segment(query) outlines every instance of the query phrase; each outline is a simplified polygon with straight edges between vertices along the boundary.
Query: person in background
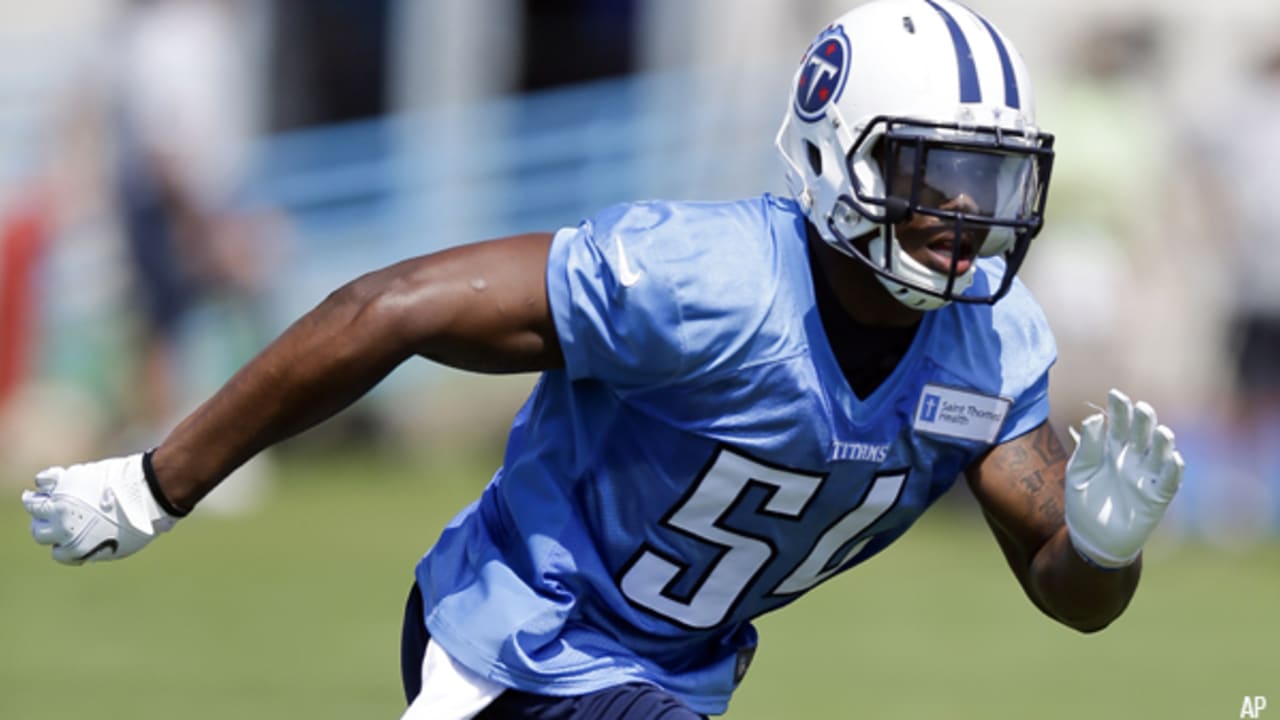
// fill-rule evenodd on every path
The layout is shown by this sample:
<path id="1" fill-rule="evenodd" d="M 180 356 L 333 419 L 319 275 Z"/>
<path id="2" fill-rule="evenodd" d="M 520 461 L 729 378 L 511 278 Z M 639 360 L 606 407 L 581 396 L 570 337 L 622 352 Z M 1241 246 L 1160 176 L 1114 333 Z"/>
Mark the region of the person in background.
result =
<path id="1" fill-rule="evenodd" d="M 1199 105 L 1184 139 L 1205 216 L 1212 219 L 1215 242 L 1210 248 L 1224 305 L 1220 349 L 1228 368 L 1216 404 L 1197 416 L 1198 425 L 1188 428 L 1189 449 L 1213 459 L 1214 481 L 1195 482 L 1193 500 L 1179 517 L 1220 545 L 1247 547 L 1280 525 L 1280 284 L 1275 279 L 1280 276 L 1280 209 L 1273 197 L 1273 189 L 1280 186 L 1280 138 L 1273 129 L 1280 114 L 1280 41 L 1273 37 L 1245 55 L 1247 64 L 1232 82 L 1222 81 L 1223 95 Z"/>
<path id="2" fill-rule="evenodd" d="M 178 352 L 186 322 L 195 308 L 218 297 L 248 296 L 260 285 L 263 260 L 252 223 L 235 209 L 234 200 L 245 174 L 251 140 L 250 93 L 243 35 L 236 24 L 235 7 L 225 0 L 135 0 L 127 5 L 115 31 L 113 72 L 109 82 L 107 120 L 116 143 L 114 174 L 123 232 L 129 252 L 142 320 L 136 418 L 141 433 L 155 433 L 185 410 L 180 388 L 191 379 L 180 374 Z"/>
<path id="3" fill-rule="evenodd" d="M 148 438 L 150 444 L 224 376 L 216 368 L 239 365 L 246 356 L 236 348 L 258 344 L 261 333 L 254 305 L 275 260 L 275 222 L 270 211 L 242 206 L 238 197 L 246 181 L 254 135 L 254 102 L 248 62 L 253 53 L 252 35 L 245 27 L 254 16 L 235 0 L 134 0 L 126 6 L 116 28 L 107 114 L 115 145 L 114 179 L 122 230 L 128 250 L 140 323 L 132 408 L 127 408 L 126 439 Z M 242 479 L 221 489 L 208 504 L 211 511 L 240 512 L 256 505 L 269 479 L 267 457 L 261 456 L 238 472 Z M 193 334 L 197 330 L 222 334 L 219 357 L 194 359 Z M 204 326 L 197 327 L 197 314 L 204 314 Z"/>

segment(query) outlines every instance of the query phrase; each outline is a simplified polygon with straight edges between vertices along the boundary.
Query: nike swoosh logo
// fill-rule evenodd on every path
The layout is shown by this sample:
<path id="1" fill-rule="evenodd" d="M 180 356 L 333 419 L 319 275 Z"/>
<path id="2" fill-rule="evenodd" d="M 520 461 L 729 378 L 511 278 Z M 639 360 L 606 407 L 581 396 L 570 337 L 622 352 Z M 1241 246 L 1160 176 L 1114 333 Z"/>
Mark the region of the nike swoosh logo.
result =
<path id="1" fill-rule="evenodd" d="M 615 235 L 615 240 L 618 257 L 619 281 L 622 286 L 628 288 L 633 286 L 639 282 L 643 276 L 643 271 L 637 271 L 630 264 L 629 258 L 625 253 L 624 247 L 620 236 Z"/>
<path id="2" fill-rule="evenodd" d="M 119 546 L 118 541 L 114 539 L 108 539 L 103 541 L 89 552 L 76 560 L 79 563 L 83 563 L 89 560 L 99 553 L 106 549 L 110 549 L 113 556 L 117 553 Z"/>

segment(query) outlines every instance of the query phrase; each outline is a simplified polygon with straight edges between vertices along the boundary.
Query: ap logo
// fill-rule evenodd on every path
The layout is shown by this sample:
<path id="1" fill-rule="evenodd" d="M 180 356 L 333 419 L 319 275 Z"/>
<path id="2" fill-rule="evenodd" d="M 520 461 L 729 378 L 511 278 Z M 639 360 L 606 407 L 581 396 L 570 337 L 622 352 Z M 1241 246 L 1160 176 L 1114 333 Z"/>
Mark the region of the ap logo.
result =
<path id="1" fill-rule="evenodd" d="M 1243 719 L 1258 720 L 1261 716 L 1263 711 L 1267 706 L 1267 696 L 1249 696 L 1245 695 L 1243 701 L 1241 711 L 1239 717 Z"/>
<path id="2" fill-rule="evenodd" d="M 848 74 L 850 55 L 849 42 L 841 26 L 832 26 L 822 33 L 807 52 L 798 77 L 795 92 L 795 106 L 797 114 L 804 120 L 812 122 L 822 117 L 828 105 L 838 100 L 843 90 Z"/>

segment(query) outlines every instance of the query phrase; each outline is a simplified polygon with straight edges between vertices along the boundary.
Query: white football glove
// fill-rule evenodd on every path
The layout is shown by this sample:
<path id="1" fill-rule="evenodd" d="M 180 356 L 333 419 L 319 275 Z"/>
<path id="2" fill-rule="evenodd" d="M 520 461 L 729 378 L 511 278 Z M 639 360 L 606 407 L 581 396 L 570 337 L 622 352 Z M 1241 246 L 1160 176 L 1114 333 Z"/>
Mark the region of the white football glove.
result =
<path id="1" fill-rule="evenodd" d="M 37 491 L 23 491 L 22 502 L 32 519 L 30 532 L 37 543 L 52 546 L 52 557 L 60 563 L 78 565 L 87 562 L 119 559 L 137 552 L 159 534 L 171 529 L 181 515 L 172 515 L 158 504 L 147 481 L 143 453 L 68 467 L 52 467 L 38 473 L 35 479 Z"/>
<path id="2" fill-rule="evenodd" d="M 1183 478 L 1184 462 L 1174 445 L 1174 434 L 1165 426 L 1157 424 L 1155 410 L 1144 402 L 1132 403 L 1126 395 L 1114 389 L 1109 392 L 1107 411 L 1091 415 L 1082 422 L 1080 433 L 1071 432 L 1077 446 L 1067 464 L 1065 482 L 1065 515 L 1071 541 L 1080 554 L 1096 565 L 1107 568 L 1122 568 L 1136 560 L 1145 542 L 1163 516 Z"/>

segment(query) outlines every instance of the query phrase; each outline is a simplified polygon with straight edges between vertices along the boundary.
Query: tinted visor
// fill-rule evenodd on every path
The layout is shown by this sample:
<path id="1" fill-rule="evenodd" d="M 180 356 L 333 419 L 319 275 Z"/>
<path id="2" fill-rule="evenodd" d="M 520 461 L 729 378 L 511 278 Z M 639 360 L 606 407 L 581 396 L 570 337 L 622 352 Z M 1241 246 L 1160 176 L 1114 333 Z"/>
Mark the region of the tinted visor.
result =
<path id="1" fill-rule="evenodd" d="M 949 213 L 962 212 L 971 220 L 1005 222 L 1025 220 L 1033 216 L 1037 206 L 1040 175 L 1037 156 L 1018 152 L 930 143 L 925 141 L 891 140 L 889 144 L 889 159 L 884 168 L 888 194 L 909 202 L 913 210 L 936 210 Z"/>

